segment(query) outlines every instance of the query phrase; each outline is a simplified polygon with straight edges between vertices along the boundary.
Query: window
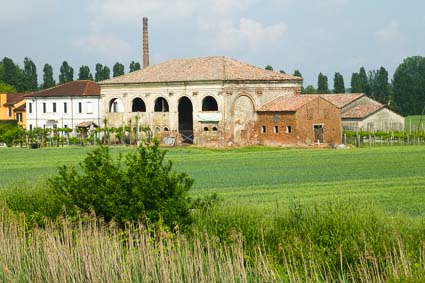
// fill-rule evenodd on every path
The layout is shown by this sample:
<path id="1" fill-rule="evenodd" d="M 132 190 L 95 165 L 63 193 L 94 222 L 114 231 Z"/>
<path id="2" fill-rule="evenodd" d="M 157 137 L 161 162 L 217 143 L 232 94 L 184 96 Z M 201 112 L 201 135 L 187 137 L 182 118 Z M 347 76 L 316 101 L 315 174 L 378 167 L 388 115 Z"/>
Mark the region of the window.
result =
<path id="1" fill-rule="evenodd" d="M 78 105 L 79 113 L 82 113 L 82 102 L 79 102 Z"/>
<path id="2" fill-rule="evenodd" d="M 29 103 L 29 113 L 32 113 L 32 103 Z"/>
<path id="3" fill-rule="evenodd" d="M 208 133 L 209 129 L 208 127 L 204 127 L 203 129 L 206 133 L 207 131 Z"/>
<path id="4" fill-rule="evenodd" d="M 217 127 L 213 127 L 212 130 L 214 132 L 216 132 L 218 130 Z"/>
<path id="5" fill-rule="evenodd" d="M 43 113 L 46 113 L 46 104 L 47 103 L 43 102 Z"/>
<path id="6" fill-rule="evenodd" d="M 16 116 L 16 118 L 18 122 L 22 122 L 22 113 L 17 113 Z"/>
<path id="7" fill-rule="evenodd" d="M 291 133 L 292 131 L 292 127 L 291 126 L 287 126 L 286 129 L 286 133 Z"/>
<path id="8" fill-rule="evenodd" d="M 163 97 L 160 97 L 156 99 L 154 107 L 154 112 L 169 112 L 169 108 L 168 103 Z"/>
<path id="9" fill-rule="evenodd" d="M 33 129 L 33 125 L 31 124 L 29 124 L 29 130 L 32 130 Z"/>
<path id="10" fill-rule="evenodd" d="M 164 132 L 168 132 L 169 131 L 168 127 L 164 127 Z"/>
<path id="11" fill-rule="evenodd" d="M 67 113 L 67 104 L 68 103 L 64 102 L 64 113 Z"/>
<path id="12" fill-rule="evenodd" d="M 53 102 L 53 113 L 57 112 L 56 111 L 56 104 L 57 103 Z"/>
<path id="13" fill-rule="evenodd" d="M 140 98 L 138 97 L 134 99 L 132 103 L 132 112 L 146 112 L 146 107 L 144 101 Z"/>
<path id="14" fill-rule="evenodd" d="M 12 109 L 10 106 L 8 109 L 8 116 L 11 117 L 12 117 Z"/>
<path id="15" fill-rule="evenodd" d="M 266 133 L 266 126 L 262 126 L 261 129 L 261 133 Z"/>
<path id="16" fill-rule="evenodd" d="M 279 133 L 279 126 L 274 126 L 274 133 Z"/>
<path id="17" fill-rule="evenodd" d="M 279 122 L 279 114 L 278 113 L 274 113 L 273 117 L 273 121 L 275 122 Z"/>
<path id="18" fill-rule="evenodd" d="M 212 96 L 208 96 L 204 98 L 202 104 L 202 111 L 218 111 L 218 105 L 216 100 Z"/>
<path id="19" fill-rule="evenodd" d="M 92 114 L 93 112 L 93 106 L 92 102 L 87 102 L 86 104 L 87 110 L 86 108 L 87 114 Z"/>
<path id="20" fill-rule="evenodd" d="M 68 128 L 68 124 L 67 126 L 65 123 L 64 128 Z"/>

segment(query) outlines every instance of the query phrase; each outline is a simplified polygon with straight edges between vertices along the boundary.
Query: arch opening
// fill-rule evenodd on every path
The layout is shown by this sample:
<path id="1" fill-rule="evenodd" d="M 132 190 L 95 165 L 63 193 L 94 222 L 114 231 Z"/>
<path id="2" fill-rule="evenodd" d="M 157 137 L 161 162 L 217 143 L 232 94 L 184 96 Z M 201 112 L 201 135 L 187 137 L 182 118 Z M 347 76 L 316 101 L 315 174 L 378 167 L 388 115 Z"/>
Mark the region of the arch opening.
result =
<path id="1" fill-rule="evenodd" d="M 109 112 L 123 112 L 123 106 L 121 100 L 117 98 L 114 98 L 110 100 L 108 110 L 109 108 Z"/>
<path id="2" fill-rule="evenodd" d="M 166 99 L 162 97 L 160 97 L 156 99 L 154 108 L 154 112 L 169 112 L 169 107 L 168 103 Z"/>
<path id="3" fill-rule="evenodd" d="M 146 106 L 144 102 L 141 98 L 137 97 L 138 98 L 133 99 L 132 104 L 132 112 L 146 112 Z"/>
<path id="4" fill-rule="evenodd" d="M 185 97 L 183 97 L 179 100 L 178 107 L 178 119 L 179 129 L 178 129 L 181 137 L 181 141 L 182 143 L 193 144 L 193 138 L 194 140 L 193 131 L 193 108 L 192 103 L 189 98 Z"/>
<path id="5" fill-rule="evenodd" d="M 202 102 L 202 111 L 218 111 L 218 105 L 216 100 L 212 96 L 208 96 L 204 98 Z"/>

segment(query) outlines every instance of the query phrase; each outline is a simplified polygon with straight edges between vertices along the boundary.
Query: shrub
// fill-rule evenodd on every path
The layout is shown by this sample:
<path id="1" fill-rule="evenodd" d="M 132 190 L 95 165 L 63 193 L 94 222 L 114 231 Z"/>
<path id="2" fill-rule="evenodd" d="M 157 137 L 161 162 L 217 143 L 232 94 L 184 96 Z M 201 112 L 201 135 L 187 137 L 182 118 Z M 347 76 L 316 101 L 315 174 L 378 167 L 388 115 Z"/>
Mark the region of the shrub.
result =
<path id="1" fill-rule="evenodd" d="M 158 141 L 148 144 L 142 144 L 135 153 L 128 154 L 123 163 L 121 155 L 117 161 L 113 160 L 107 147 L 101 147 L 89 153 L 82 163 L 80 163 L 81 170 L 71 167 L 63 166 L 59 168 L 59 175 L 49 180 L 49 184 L 69 215 L 78 212 L 88 213 L 93 210 L 96 215 L 102 217 L 107 221 L 115 220 L 121 226 L 127 222 L 138 221 L 153 223 L 162 223 L 170 227 L 177 225 L 187 225 L 191 223 L 190 206 L 191 201 L 187 193 L 194 181 L 184 173 L 177 173 L 172 170 L 172 162 L 164 162 L 165 151 L 160 150 Z"/>

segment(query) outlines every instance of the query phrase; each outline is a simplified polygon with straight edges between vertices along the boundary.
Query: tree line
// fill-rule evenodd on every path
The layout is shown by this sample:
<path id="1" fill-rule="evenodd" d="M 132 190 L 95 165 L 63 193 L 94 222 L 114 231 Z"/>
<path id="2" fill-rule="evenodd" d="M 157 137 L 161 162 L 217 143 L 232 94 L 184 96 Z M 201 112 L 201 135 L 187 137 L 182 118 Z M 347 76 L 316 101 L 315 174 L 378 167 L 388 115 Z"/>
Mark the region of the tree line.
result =
<path id="1" fill-rule="evenodd" d="M 53 87 L 59 84 L 63 84 L 69 82 L 74 81 L 74 68 L 65 60 L 60 67 L 58 82 L 54 79 L 53 68 L 50 64 L 45 64 L 42 71 L 43 73 L 43 82 L 39 84 L 38 79 L 37 67 L 31 59 L 26 57 L 24 60 L 24 65 L 23 69 L 11 59 L 5 56 L 1 62 L 0 60 L 0 93 L 31 92 L 45 89 Z M 95 65 L 94 77 L 88 65 L 81 66 L 78 73 L 77 80 L 91 80 L 96 82 L 108 79 L 111 77 L 111 71 L 109 67 L 99 63 Z M 125 74 L 124 65 L 118 62 L 114 64 L 112 71 L 112 77 L 116 77 Z M 131 72 L 142 69 L 140 63 L 132 61 L 129 66 L 129 71 Z"/>
<path id="2" fill-rule="evenodd" d="M 364 93 L 369 97 L 384 104 L 390 108 L 404 115 L 425 115 L 425 57 L 417 56 L 406 58 L 397 68 L 391 82 L 389 81 L 388 72 L 383 66 L 378 69 L 366 71 L 365 67 L 361 67 L 358 72 L 353 72 L 351 76 L 350 87 L 346 89 L 343 75 L 338 72 L 334 73 L 334 80 L 333 89 L 329 89 L 328 78 L 324 73 L 319 73 L 317 83 L 317 89 L 312 85 L 308 85 L 302 88 L 302 94 L 348 93 Z M 294 70 L 293 76 L 303 77 L 299 70 Z M 267 65 L 266 70 L 273 70 L 272 65 Z M 284 73 L 284 71 L 279 72 Z"/>

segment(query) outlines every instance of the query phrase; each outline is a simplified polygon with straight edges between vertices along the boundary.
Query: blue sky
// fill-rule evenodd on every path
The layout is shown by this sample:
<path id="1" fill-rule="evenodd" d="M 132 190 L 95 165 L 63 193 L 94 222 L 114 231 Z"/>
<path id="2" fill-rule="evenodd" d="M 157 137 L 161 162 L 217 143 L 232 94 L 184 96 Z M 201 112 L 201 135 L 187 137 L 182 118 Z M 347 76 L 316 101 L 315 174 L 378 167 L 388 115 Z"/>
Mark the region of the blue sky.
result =
<path id="1" fill-rule="evenodd" d="M 269 63 L 276 70 L 283 70 L 290 73 L 299 68 L 305 79 L 304 85 L 310 84 L 317 85 L 317 76 L 320 71 L 328 76 L 331 84 L 335 71 L 344 74 L 345 84 L 349 88 L 351 74 L 362 66 L 369 70 L 383 66 L 389 70 L 391 78 L 395 69 L 405 57 L 417 55 L 425 56 L 425 0 L 262 0 L 76 0 L 72 1 L 56 0 L 0 0 L 1 13 L 0 22 L 0 57 L 9 57 L 22 66 L 24 57 L 30 57 L 37 65 L 40 76 L 45 63 L 51 64 L 57 74 L 63 60 L 67 60 L 74 68 L 75 78 L 81 65 L 88 65 L 93 73 L 96 62 L 111 66 L 117 61 L 123 63 L 128 71 L 128 64 L 133 60 L 141 60 L 142 16 L 149 16 L 151 63 L 159 63 L 170 59 L 217 55 L 225 55 L 263 68 Z"/>

